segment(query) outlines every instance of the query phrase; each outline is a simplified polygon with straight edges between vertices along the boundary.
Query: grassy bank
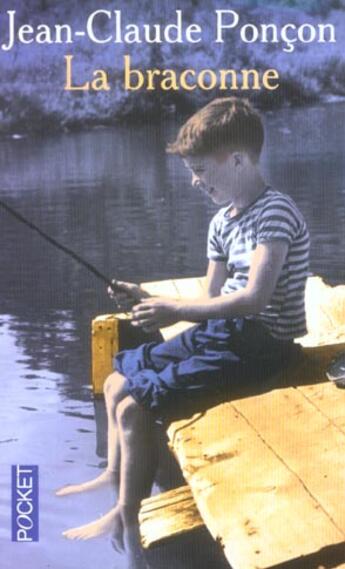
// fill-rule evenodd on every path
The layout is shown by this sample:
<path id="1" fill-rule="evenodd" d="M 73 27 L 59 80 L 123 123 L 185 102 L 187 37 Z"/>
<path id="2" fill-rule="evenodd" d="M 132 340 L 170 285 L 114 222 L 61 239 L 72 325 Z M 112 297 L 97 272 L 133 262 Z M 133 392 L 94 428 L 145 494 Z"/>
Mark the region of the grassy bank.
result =
<path id="1" fill-rule="evenodd" d="M 232 33 L 222 45 L 206 40 L 212 36 L 209 17 L 215 9 L 222 8 L 220 0 L 190 0 L 183 5 L 186 24 L 197 21 L 205 32 L 206 41 L 196 45 L 162 44 L 100 47 L 87 40 L 70 46 L 56 46 L 21 45 L 7 54 L 1 53 L 3 70 L 0 83 L 0 133 L 36 132 L 85 128 L 100 125 L 110 125 L 119 121 L 158 120 L 168 114 L 187 112 L 217 95 L 243 94 L 250 97 L 260 108 L 273 108 L 285 105 L 303 105 L 317 102 L 331 96 L 345 96 L 345 74 L 344 39 L 339 35 L 345 23 L 344 7 L 340 1 L 316 2 L 312 0 L 302 3 L 297 0 L 269 2 L 262 3 L 254 0 L 231 2 L 231 8 L 239 12 L 244 21 L 256 23 L 273 21 L 280 25 L 291 21 L 297 24 L 308 22 L 316 24 L 323 21 L 332 22 L 338 29 L 337 43 L 324 45 L 310 44 L 296 45 L 292 53 L 284 52 L 282 44 L 244 44 Z M 129 51 L 136 68 L 144 70 L 148 68 L 173 69 L 179 74 L 182 70 L 192 67 L 197 71 L 203 69 L 256 69 L 260 71 L 270 68 L 278 69 L 280 77 L 280 87 L 275 91 L 260 90 L 256 91 L 220 91 L 216 88 L 205 91 L 199 89 L 189 92 L 182 89 L 175 91 L 163 91 L 158 88 L 151 92 L 144 89 L 133 92 L 125 91 L 123 85 L 123 55 Z M 32 0 L 36 8 L 30 11 L 17 8 L 22 20 L 36 25 L 42 21 L 52 25 L 57 22 L 69 22 L 76 30 L 85 22 L 85 16 L 98 8 L 92 0 L 70 4 L 62 0 L 53 11 L 46 2 Z M 116 9 L 126 8 L 126 22 L 170 22 L 174 14 L 174 2 L 163 1 L 150 3 L 145 1 L 140 4 L 139 16 L 133 3 L 117 2 Z M 105 69 L 111 79 L 111 90 L 98 92 L 64 91 L 65 67 L 64 56 L 67 52 L 74 55 L 74 79 L 77 84 L 88 80 L 94 69 Z M 103 9 L 114 9 L 113 3 L 106 0 L 101 4 Z"/>

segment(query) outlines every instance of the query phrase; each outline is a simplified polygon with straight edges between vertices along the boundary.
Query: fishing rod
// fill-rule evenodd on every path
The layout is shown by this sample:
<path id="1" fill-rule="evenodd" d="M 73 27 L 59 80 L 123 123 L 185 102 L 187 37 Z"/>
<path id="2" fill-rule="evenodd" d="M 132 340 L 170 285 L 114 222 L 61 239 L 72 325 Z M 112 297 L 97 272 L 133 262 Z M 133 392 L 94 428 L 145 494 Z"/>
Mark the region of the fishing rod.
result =
<path id="1" fill-rule="evenodd" d="M 111 279 L 100 271 L 93 265 L 71 249 L 67 247 L 48 234 L 13 208 L 6 203 L 0 200 L 0 206 L 12 216 L 37 233 L 44 239 L 58 249 L 62 251 L 92 273 L 115 291 L 119 290 L 116 279 Z"/>

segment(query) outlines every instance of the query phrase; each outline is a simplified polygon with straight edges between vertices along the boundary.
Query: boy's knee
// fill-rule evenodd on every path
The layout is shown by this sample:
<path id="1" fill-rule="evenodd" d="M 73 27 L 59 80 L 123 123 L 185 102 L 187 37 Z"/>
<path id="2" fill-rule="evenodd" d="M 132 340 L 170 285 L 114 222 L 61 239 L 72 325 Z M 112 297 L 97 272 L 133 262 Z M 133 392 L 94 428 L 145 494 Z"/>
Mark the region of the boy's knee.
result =
<path id="1" fill-rule="evenodd" d="M 142 411 L 141 408 L 131 396 L 127 396 L 118 405 L 116 411 L 116 415 L 118 423 L 123 429 L 130 428 L 134 425 L 136 421 L 141 414 Z"/>
<path id="2" fill-rule="evenodd" d="M 115 371 L 108 376 L 105 381 L 103 387 L 103 391 L 106 398 L 112 398 L 118 394 L 119 392 L 123 390 L 124 384 L 124 379 L 122 375 Z"/>

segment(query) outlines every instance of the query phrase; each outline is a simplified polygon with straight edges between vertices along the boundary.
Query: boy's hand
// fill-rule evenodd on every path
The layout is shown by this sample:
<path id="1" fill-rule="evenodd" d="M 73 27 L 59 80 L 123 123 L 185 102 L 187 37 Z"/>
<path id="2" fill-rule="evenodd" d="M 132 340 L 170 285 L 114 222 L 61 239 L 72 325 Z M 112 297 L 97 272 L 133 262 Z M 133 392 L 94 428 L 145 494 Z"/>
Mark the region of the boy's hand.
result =
<path id="1" fill-rule="evenodd" d="M 146 292 L 138 285 L 134 283 L 130 283 L 113 279 L 112 282 L 112 286 L 108 287 L 107 291 L 111 299 L 115 301 L 117 312 L 127 312 L 131 310 L 134 305 L 135 305 L 143 299 L 150 297 L 150 295 Z"/>
<path id="2" fill-rule="evenodd" d="M 132 325 L 135 326 L 142 327 L 147 332 L 153 332 L 159 330 L 159 328 L 171 325 L 180 320 L 178 309 L 181 303 L 180 301 L 168 299 L 160 297 L 143 299 L 140 304 L 136 304 L 132 309 Z"/>

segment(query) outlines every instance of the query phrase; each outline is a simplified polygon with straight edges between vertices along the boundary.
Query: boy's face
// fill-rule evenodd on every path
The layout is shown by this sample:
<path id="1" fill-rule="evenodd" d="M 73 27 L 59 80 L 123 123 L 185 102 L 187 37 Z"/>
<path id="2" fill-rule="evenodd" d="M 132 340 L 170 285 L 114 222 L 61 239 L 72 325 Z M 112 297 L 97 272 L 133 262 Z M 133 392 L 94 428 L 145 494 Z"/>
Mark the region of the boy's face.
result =
<path id="1" fill-rule="evenodd" d="M 238 180 L 237 161 L 234 153 L 225 152 L 227 153 L 221 153 L 203 156 L 191 156 L 184 159 L 184 163 L 188 170 L 190 170 L 192 175 L 192 186 L 200 189 L 206 193 L 216 205 L 225 205 L 229 203 L 235 195 Z"/>

